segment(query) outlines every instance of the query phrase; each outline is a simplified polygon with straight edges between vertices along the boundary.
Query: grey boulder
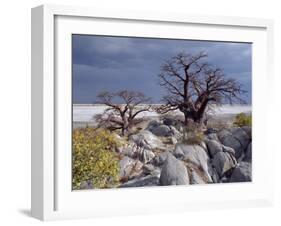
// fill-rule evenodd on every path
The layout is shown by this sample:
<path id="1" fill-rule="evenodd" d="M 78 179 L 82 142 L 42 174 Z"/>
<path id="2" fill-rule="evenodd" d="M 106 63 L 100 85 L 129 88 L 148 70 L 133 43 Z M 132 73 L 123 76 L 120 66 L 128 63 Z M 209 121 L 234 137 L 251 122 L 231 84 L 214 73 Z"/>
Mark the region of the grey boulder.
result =
<path id="1" fill-rule="evenodd" d="M 223 152 L 226 152 L 230 154 L 234 157 L 235 157 L 235 150 L 233 148 L 222 145 Z"/>
<path id="2" fill-rule="evenodd" d="M 159 166 L 163 165 L 165 161 L 169 155 L 173 155 L 168 151 L 164 151 L 166 152 L 161 152 L 160 154 L 155 157 L 153 161 L 154 165 Z"/>
<path id="3" fill-rule="evenodd" d="M 141 147 L 140 147 L 133 142 L 131 141 L 129 141 L 129 143 L 118 149 L 120 150 L 118 152 L 131 158 L 137 157 L 136 156 L 138 152 Z"/>
<path id="4" fill-rule="evenodd" d="M 151 175 L 146 175 L 148 176 L 137 178 L 136 178 L 125 183 L 119 186 L 120 188 L 133 187 L 138 187 L 151 186 L 155 186 L 159 185 L 159 176 Z"/>
<path id="5" fill-rule="evenodd" d="M 178 140 L 181 139 L 182 135 L 174 126 L 170 126 L 172 137 L 174 137 Z"/>
<path id="6" fill-rule="evenodd" d="M 171 143 L 175 145 L 178 141 L 175 137 L 172 136 L 171 139 Z"/>
<path id="7" fill-rule="evenodd" d="M 243 129 L 239 128 L 234 128 L 230 130 L 225 129 L 221 130 L 218 134 L 218 136 L 222 144 L 228 147 L 230 147 L 234 149 L 235 151 L 235 155 L 236 159 L 239 159 L 242 155 L 247 146 L 250 141 L 250 137 L 248 135 Z"/>
<path id="8" fill-rule="evenodd" d="M 252 143 L 250 143 L 247 148 L 245 152 L 245 157 L 244 155 L 243 161 L 248 162 L 252 162 Z"/>
<path id="9" fill-rule="evenodd" d="M 193 164 L 197 166 L 197 168 L 201 169 L 205 175 L 205 178 L 206 176 L 208 182 L 212 182 L 212 179 L 208 171 L 208 167 L 209 157 L 203 147 L 199 145 L 193 145 L 181 144 L 177 144 L 175 148 L 174 153 L 175 157 L 176 157 L 185 161 Z"/>
<path id="10" fill-rule="evenodd" d="M 214 140 L 219 141 L 219 139 L 217 133 L 211 133 L 207 135 L 207 138 L 210 140 Z"/>
<path id="11" fill-rule="evenodd" d="M 161 126 L 154 127 L 149 130 L 155 135 L 158 136 L 163 136 L 165 137 L 174 135 L 173 134 L 173 132 L 169 126 L 165 125 L 159 125 Z"/>
<path id="12" fill-rule="evenodd" d="M 243 129 L 239 127 L 235 128 L 232 128 L 231 131 L 233 136 L 237 139 L 238 139 L 241 144 L 241 145 L 244 151 L 246 149 L 249 143 L 251 138 L 250 137 L 247 132 Z"/>
<path id="13" fill-rule="evenodd" d="M 223 151 L 222 144 L 215 140 L 212 140 L 206 139 L 206 141 L 205 141 L 207 145 L 208 149 L 209 152 L 211 157 L 213 158 L 218 152 L 222 152 Z"/>
<path id="14" fill-rule="evenodd" d="M 172 126 L 176 124 L 175 122 L 176 121 L 171 118 L 164 118 L 163 120 L 163 124 L 168 126 Z"/>
<path id="15" fill-rule="evenodd" d="M 223 177 L 226 172 L 235 167 L 237 163 L 236 162 L 235 158 L 232 157 L 229 153 L 223 152 L 218 152 L 214 157 L 212 161 L 214 167 L 220 178 Z"/>
<path id="16" fill-rule="evenodd" d="M 251 167 L 252 169 L 251 163 L 247 162 L 240 162 L 239 164 L 234 170 L 231 176 L 230 181 L 231 182 L 250 182 L 252 180 L 252 176 Z"/>
<path id="17" fill-rule="evenodd" d="M 250 138 L 251 140 L 252 138 L 252 128 L 249 126 L 245 126 L 241 127 L 248 135 Z"/>
<path id="18" fill-rule="evenodd" d="M 212 140 L 210 139 L 206 139 L 205 141 L 207 145 L 210 156 L 212 158 L 219 152 L 226 152 L 232 155 L 233 156 L 235 156 L 235 150 L 233 148 L 226 146 L 222 144 L 217 140 L 213 139 Z"/>
<path id="19" fill-rule="evenodd" d="M 157 127 L 161 125 L 161 122 L 157 120 L 153 120 L 149 122 L 146 129 L 149 130 L 150 130 Z"/>
<path id="20" fill-rule="evenodd" d="M 152 173 L 150 172 L 153 172 L 156 168 L 154 165 L 150 164 L 146 164 L 144 165 L 143 166 L 143 173 L 147 175 L 150 174 Z"/>
<path id="21" fill-rule="evenodd" d="M 162 147 L 163 149 L 163 144 L 160 139 L 149 131 L 147 130 L 143 130 L 137 134 L 131 135 L 129 138 L 130 141 L 134 142 L 137 146 L 142 147 L 146 149 L 151 149 L 160 148 Z"/>
<path id="22" fill-rule="evenodd" d="M 206 183 L 200 174 L 194 170 L 192 170 L 190 174 L 190 184 L 206 184 Z"/>
<path id="23" fill-rule="evenodd" d="M 168 155 L 163 165 L 161 170 L 160 181 L 160 185 L 185 185 L 189 184 L 189 176 L 187 170 L 185 166 L 181 161 L 177 159 L 173 156 L 172 155 Z"/>
<path id="24" fill-rule="evenodd" d="M 155 156 L 155 155 L 151 150 L 145 149 L 143 149 L 138 152 L 138 157 L 141 162 L 146 163 L 150 162 Z"/>
<path id="25" fill-rule="evenodd" d="M 137 160 L 135 160 L 127 156 L 124 156 L 119 162 L 120 170 L 120 174 L 119 172 L 120 178 L 132 178 L 137 176 L 141 174 L 142 173 L 142 169 L 143 163 Z"/>
<path id="26" fill-rule="evenodd" d="M 209 167 L 208 170 L 210 171 L 208 171 L 212 179 L 213 183 L 219 183 L 220 181 L 220 177 L 217 172 L 215 168 L 213 168 L 215 167 L 210 164 L 212 163 L 209 163 Z"/>

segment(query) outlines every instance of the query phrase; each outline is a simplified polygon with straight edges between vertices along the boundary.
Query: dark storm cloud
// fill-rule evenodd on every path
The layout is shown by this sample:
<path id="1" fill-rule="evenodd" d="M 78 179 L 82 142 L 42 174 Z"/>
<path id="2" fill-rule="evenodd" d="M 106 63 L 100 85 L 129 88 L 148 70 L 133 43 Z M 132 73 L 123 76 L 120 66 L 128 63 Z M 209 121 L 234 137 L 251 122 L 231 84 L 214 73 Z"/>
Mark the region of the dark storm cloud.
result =
<path id="1" fill-rule="evenodd" d="M 164 61 L 180 52 L 185 52 L 193 54 L 203 51 L 208 54 L 208 62 L 224 70 L 225 74 L 240 81 L 248 92 L 244 97 L 250 104 L 251 100 L 251 44 L 243 43 L 210 42 L 206 41 L 175 40 L 159 39 L 136 38 L 114 37 L 97 36 L 73 35 L 73 99 L 74 103 L 91 103 L 95 102 L 97 93 L 105 90 L 112 91 L 116 91 L 124 89 L 141 91 L 147 95 L 153 97 L 154 102 L 159 102 L 164 92 L 158 84 L 158 80 L 159 68 Z"/>

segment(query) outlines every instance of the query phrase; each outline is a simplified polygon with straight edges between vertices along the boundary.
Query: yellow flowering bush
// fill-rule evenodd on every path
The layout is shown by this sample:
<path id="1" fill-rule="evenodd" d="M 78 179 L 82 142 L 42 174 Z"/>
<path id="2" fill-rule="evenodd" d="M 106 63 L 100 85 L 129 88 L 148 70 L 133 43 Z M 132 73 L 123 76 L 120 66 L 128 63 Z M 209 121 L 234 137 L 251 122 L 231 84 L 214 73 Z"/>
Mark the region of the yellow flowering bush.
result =
<path id="1" fill-rule="evenodd" d="M 95 188 L 104 188 L 113 187 L 117 185 L 119 181 L 119 161 L 118 154 L 114 151 L 120 145 L 116 137 L 107 130 L 90 128 L 80 128 L 78 129 L 74 129 L 73 134 L 73 148 L 72 183 L 73 189 L 80 189 L 81 182 L 91 182 Z"/>

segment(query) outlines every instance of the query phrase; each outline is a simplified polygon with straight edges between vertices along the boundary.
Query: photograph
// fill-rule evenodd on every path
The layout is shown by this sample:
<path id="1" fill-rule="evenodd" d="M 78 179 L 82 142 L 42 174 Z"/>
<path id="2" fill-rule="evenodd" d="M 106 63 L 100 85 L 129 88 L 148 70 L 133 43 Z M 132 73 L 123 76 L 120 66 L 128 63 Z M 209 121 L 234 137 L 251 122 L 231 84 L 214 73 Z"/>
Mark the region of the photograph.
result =
<path id="1" fill-rule="evenodd" d="M 93 189 L 145 187 L 179 185 L 184 186 L 203 185 L 231 183 L 252 183 L 252 42 L 238 42 L 206 40 L 179 39 L 72 34 L 72 177 L 72 190 L 88 190 Z"/>

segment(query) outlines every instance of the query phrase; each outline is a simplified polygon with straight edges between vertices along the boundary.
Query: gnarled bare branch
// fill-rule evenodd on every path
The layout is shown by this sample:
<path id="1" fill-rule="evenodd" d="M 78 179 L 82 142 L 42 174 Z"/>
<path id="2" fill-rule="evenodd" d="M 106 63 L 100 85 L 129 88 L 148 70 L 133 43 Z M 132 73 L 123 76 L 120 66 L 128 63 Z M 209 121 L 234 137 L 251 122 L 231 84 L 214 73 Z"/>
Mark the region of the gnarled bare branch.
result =
<path id="1" fill-rule="evenodd" d="M 103 92 L 98 95 L 98 102 L 107 106 L 103 114 L 99 114 L 95 116 L 97 122 L 99 127 L 105 127 L 111 130 L 121 129 L 121 134 L 124 135 L 135 125 L 141 122 L 143 118 L 136 118 L 141 112 L 150 111 L 151 107 L 150 102 L 151 98 L 146 97 L 143 93 L 140 92 L 123 90 L 115 93 Z M 144 107 L 139 105 L 144 104 Z"/>
<path id="2" fill-rule="evenodd" d="M 214 104 L 231 103 L 239 102 L 240 103 L 246 103 L 241 99 L 241 94 L 245 93 L 241 84 L 237 81 L 226 76 L 220 68 L 215 68 L 207 62 L 203 61 L 207 56 L 207 54 L 200 52 L 199 54 L 195 55 L 180 53 L 166 62 L 161 68 L 161 72 L 159 76 L 160 81 L 160 85 L 166 89 L 167 95 L 162 98 L 164 104 L 157 109 L 158 113 L 165 113 L 178 109 L 184 113 L 186 122 L 190 118 L 195 121 L 200 121 L 202 118 L 206 109 L 210 103 Z"/>

